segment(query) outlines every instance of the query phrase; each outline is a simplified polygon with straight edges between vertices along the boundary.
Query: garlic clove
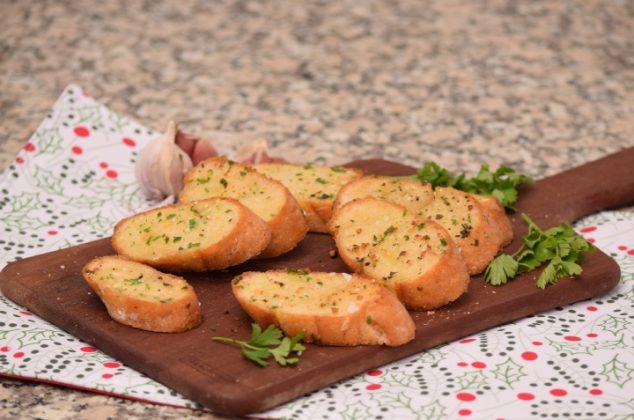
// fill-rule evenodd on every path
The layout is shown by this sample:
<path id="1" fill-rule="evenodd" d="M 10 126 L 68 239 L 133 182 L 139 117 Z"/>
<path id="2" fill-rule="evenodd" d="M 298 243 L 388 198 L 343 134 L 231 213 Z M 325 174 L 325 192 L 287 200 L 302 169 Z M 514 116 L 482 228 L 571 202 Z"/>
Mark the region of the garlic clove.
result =
<path id="1" fill-rule="evenodd" d="M 194 136 L 184 132 L 179 128 L 176 133 L 176 138 L 175 142 L 181 149 L 191 157 L 191 155 L 195 147 L 195 146 L 199 139 Z"/>
<path id="2" fill-rule="evenodd" d="M 274 162 L 283 163 L 287 161 L 282 158 L 271 157 L 268 153 L 268 146 L 266 140 L 262 139 L 258 139 L 250 143 L 243 146 L 236 152 L 235 161 L 239 163 L 246 164 L 270 163 Z"/>
<path id="3" fill-rule="evenodd" d="M 176 136 L 176 144 L 188 154 L 192 160 L 194 166 L 195 165 L 204 160 L 218 155 L 218 153 L 213 145 L 209 140 L 191 135 L 180 130 L 178 130 Z"/>
<path id="4" fill-rule="evenodd" d="M 160 199 L 170 195 L 176 196 L 183 187 L 183 175 L 193 167 L 192 160 L 181 148 L 176 145 L 177 126 L 174 121 L 170 121 L 164 134 L 147 144 L 141 151 L 135 165 L 135 174 L 145 196 L 152 199 Z"/>
<path id="5" fill-rule="evenodd" d="M 204 160 L 218 155 L 218 153 L 211 143 L 212 142 L 202 139 L 196 143 L 195 147 L 191 155 L 192 160 L 195 165 L 200 162 Z"/>

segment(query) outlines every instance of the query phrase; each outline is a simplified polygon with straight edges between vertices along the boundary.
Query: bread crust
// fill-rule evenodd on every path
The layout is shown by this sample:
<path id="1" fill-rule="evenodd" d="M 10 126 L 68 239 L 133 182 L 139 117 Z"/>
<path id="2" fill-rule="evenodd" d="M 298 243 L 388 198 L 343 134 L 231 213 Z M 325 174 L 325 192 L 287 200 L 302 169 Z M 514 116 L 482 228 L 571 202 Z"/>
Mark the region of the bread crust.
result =
<path id="1" fill-rule="evenodd" d="M 340 310 L 336 313 L 316 313 L 307 308 L 305 313 L 287 309 L 283 306 L 273 309 L 261 300 L 253 301 L 239 286 L 245 282 L 262 280 L 263 277 L 270 276 L 282 280 L 288 280 L 289 273 L 284 270 L 272 270 L 265 273 L 246 272 L 232 281 L 232 289 L 235 297 L 251 318 L 263 327 L 273 324 L 279 327 L 290 337 L 304 331 L 304 341 L 328 345 L 344 346 L 365 345 L 381 345 L 396 346 L 404 344 L 414 338 L 415 326 L 409 314 L 393 293 L 372 279 L 363 276 L 340 273 L 328 273 L 310 272 L 315 281 L 322 280 L 327 288 L 329 276 L 349 276 L 350 280 L 344 287 L 332 288 L 341 295 L 357 288 L 363 288 L 365 294 L 363 300 L 355 300 L 355 311 Z"/>
<path id="2" fill-rule="evenodd" d="M 328 204 L 325 203 L 323 206 L 319 206 L 318 203 L 313 203 L 306 201 L 304 201 L 299 203 L 304 211 L 304 215 L 307 222 L 309 231 L 315 233 L 322 233 L 326 234 L 329 233 L 327 221 L 331 219 L 327 218 L 328 210 Z M 322 207 L 320 212 L 314 208 L 313 204 L 317 204 L 317 207 Z M 323 217 L 319 215 L 323 213 Z"/>
<path id="3" fill-rule="evenodd" d="M 317 233 L 328 233 L 328 223 L 332 216 L 333 210 L 333 206 L 334 200 L 315 200 L 311 201 L 306 201 L 305 208 L 309 209 L 313 216 L 309 219 L 315 221 L 314 232 Z"/>
<path id="4" fill-rule="evenodd" d="M 460 251 L 449 233 L 437 223 L 415 216 L 399 205 L 374 198 L 364 198 L 352 201 L 339 208 L 330 223 L 330 228 L 333 233 L 339 255 L 346 265 L 356 272 L 375 278 L 393 291 L 408 309 L 436 309 L 457 299 L 468 290 L 469 275 Z M 411 248 L 388 261 L 383 254 L 389 254 L 397 242 L 414 244 L 414 253 Z M 374 244 L 354 236 L 349 233 L 353 232 L 374 238 Z M 387 238 L 393 225 L 395 234 L 401 239 L 388 243 Z M 370 214 L 374 223 L 358 219 L 358 215 Z M 386 267 L 377 268 L 376 260 Z M 408 225 L 416 228 L 407 230 Z M 400 255 L 405 255 L 401 261 Z"/>
<path id="5" fill-rule="evenodd" d="M 116 252 L 131 259 L 154 267 L 159 269 L 173 272 L 196 271 L 202 271 L 220 269 L 239 264 L 261 253 L 269 243 L 271 236 L 271 230 L 268 224 L 246 207 L 236 200 L 228 198 L 212 198 L 191 203 L 185 203 L 167 206 L 142 212 L 119 221 L 115 227 L 112 239 L 112 245 Z M 226 234 L 207 246 L 179 251 L 172 249 L 155 255 L 141 252 L 138 246 L 132 245 L 126 231 L 135 220 L 145 215 L 152 216 L 160 211 L 165 213 L 182 211 L 193 204 L 210 205 L 221 202 L 233 210 L 232 221 Z M 160 224 L 157 229 L 161 229 Z"/>
<path id="6" fill-rule="evenodd" d="M 498 199 L 492 196 L 476 195 L 475 196 L 482 206 L 488 213 L 492 224 L 497 227 L 499 233 L 500 243 L 501 247 L 508 245 L 512 241 L 514 236 L 512 226 L 504 208 Z"/>
<path id="7" fill-rule="evenodd" d="M 396 294 L 406 307 L 414 309 L 424 309 L 429 310 L 441 307 L 454 301 L 468 291 L 469 281 L 469 275 L 465 270 L 465 266 L 460 254 L 460 250 L 455 244 L 451 244 L 449 253 L 441 258 L 435 268 L 427 272 L 425 276 L 406 281 L 395 283 L 393 289 Z"/>
<path id="8" fill-rule="evenodd" d="M 309 226 L 302 210 L 299 204 L 284 186 L 286 192 L 284 205 L 276 217 L 267 221 L 268 224 L 271 229 L 271 239 L 268 246 L 258 256 L 258 258 L 270 258 L 278 256 L 288 252 L 295 248 L 304 238 L 308 232 Z M 283 187 L 281 183 L 271 179 L 272 182 L 276 182 Z"/>
<path id="9" fill-rule="evenodd" d="M 107 266 L 114 264 L 119 268 L 130 267 L 134 269 L 141 264 L 120 256 L 105 256 L 91 260 L 82 270 L 83 277 L 100 298 L 104 304 L 110 316 L 118 322 L 140 329 L 157 332 L 174 333 L 186 331 L 198 326 L 201 322 L 200 304 L 193 288 L 182 278 L 168 274 L 162 273 L 144 265 L 143 271 L 150 270 L 157 277 L 162 276 L 160 281 L 178 288 L 188 288 L 185 294 L 179 299 L 165 302 L 144 300 L 130 295 L 99 280 L 100 270 L 108 270 Z"/>
<path id="10" fill-rule="evenodd" d="M 471 194 L 448 187 L 437 187 L 434 192 L 435 198 L 432 204 L 423 209 L 423 214 L 430 220 L 435 220 L 451 233 L 454 240 L 460 248 L 465 263 L 470 274 L 477 274 L 483 271 L 498 252 L 501 247 L 501 241 L 499 231 L 489 218 L 488 213 L 476 198 Z"/>
<path id="11" fill-rule="evenodd" d="M 328 222 L 332 215 L 334 199 L 341 188 L 352 180 L 360 177 L 364 174 L 361 170 L 350 168 L 328 167 L 316 165 L 307 165 L 276 163 L 261 163 L 253 166 L 256 170 L 270 177 L 279 181 L 286 186 L 297 200 L 303 211 L 307 222 L 309 231 L 317 233 L 328 233 Z M 328 175 L 327 183 L 322 183 L 314 180 L 325 177 Z M 302 182 L 298 183 L 295 178 L 302 175 Z"/>
<path id="12" fill-rule="evenodd" d="M 282 183 L 258 172 L 250 166 L 237 163 L 229 160 L 224 156 L 217 156 L 201 162 L 186 174 L 184 180 L 184 188 L 179 195 L 179 200 L 184 203 L 211 197 L 235 198 L 268 223 L 271 230 L 271 241 L 258 257 L 267 258 L 278 256 L 295 248 L 308 232 L 308 226 L 301 208 L 295 198 Z M 281 200 L 273 214 L 254 200 L 256 195 L 264 194 L 265 189 L 267 194 L 275 195 L 276 199 Z M 261 187 L 252 194 L 246 194 L 235 186 L 238 182 L 244 187 L 244 182 L 256 183 Z M 206 175 L 205 185 L 196 181 L 201 174 Z M 210 173 L 204 172 L 209 169 L 213 169 Z M 219 187 L 224 180 L 224 187 Z"/>

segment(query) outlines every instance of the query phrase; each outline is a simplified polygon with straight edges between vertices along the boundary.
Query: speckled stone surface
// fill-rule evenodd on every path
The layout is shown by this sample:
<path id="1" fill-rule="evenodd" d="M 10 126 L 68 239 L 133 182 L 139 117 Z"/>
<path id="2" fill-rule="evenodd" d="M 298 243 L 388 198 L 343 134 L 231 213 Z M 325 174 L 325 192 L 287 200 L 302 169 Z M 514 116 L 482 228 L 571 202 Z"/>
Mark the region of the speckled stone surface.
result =
<path id="1" fill-rule="evenodd" d="M 634 145 L 634 1 L 422 1 L 416 0 L 275 2 L 271 1 L 118 1 L 26 1 L 0 2 L 0 170 L 5 168 L 45 115 L 64 87 L 71 82 L 81 85 L 91 96 L 151 127 L 160 130 L 169 118 L 176 118 L 185 129 L 214 139 L 222 152 L 232 153 L 237 147 L 256 138 L 267 138 L 273 153 L 292 161 L 341 163 L 352 159 L 382 157 L 417 166 L 432 159 L 451 169 L 473 172 L 483 163 L 511 165 L 538 178 Z M 209 414 L 132 402 L 44 385 L 2 379 L 0 390 L 0 414 L 28 418 L 164 418 L 205 417 Z"/>

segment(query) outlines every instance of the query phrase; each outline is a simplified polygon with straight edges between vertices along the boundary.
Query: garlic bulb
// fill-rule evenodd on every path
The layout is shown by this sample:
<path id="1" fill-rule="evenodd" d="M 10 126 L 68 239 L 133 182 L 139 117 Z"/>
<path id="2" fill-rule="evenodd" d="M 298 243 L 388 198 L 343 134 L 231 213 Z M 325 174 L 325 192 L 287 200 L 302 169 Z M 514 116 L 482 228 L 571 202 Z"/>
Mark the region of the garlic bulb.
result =
<path id="1" fill-rule="evenodd" d="M 193 167 L 191 158 L 176 144 L 177 125 L 174 121 L 170 121 L 163 135 L 147 144 L 140 153 L 135 166 L 135 175 L 141 186 L 142 191 L 146 197 L 153 199 L 160 199 L 166 196 L 176 196 L 183 187 L 183 175 Z"/>

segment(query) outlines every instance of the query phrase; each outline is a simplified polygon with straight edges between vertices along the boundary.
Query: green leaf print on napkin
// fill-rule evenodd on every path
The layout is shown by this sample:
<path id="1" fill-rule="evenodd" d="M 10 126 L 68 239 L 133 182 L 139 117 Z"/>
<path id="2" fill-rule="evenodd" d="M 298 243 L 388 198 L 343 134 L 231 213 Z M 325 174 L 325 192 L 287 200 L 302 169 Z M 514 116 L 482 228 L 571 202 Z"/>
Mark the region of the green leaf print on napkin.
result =
<path id="1" fill-rule="evenodd" d="M 603 370 L 599 374 L 605 377 L 607 381 L 611 382 L 618 385 L 619 387 L 623 388 L 624 385 L 634 378 L 634 367 L 629 367 L 626 363 L 622 362 L 618 359 L 618 355 L 615 355 L 611 360 L 603 365 Z"/>
<path id="2" fill-rule="evenodd" d="M 526 375 L 523 371 L 523 367 L 515 362 L 508 356 L 507 360 L 502 363 L 496 365 L 496 368 L 492 372 L 495 378 L 505 383 L 509 386 L 521 380 Z"/>

